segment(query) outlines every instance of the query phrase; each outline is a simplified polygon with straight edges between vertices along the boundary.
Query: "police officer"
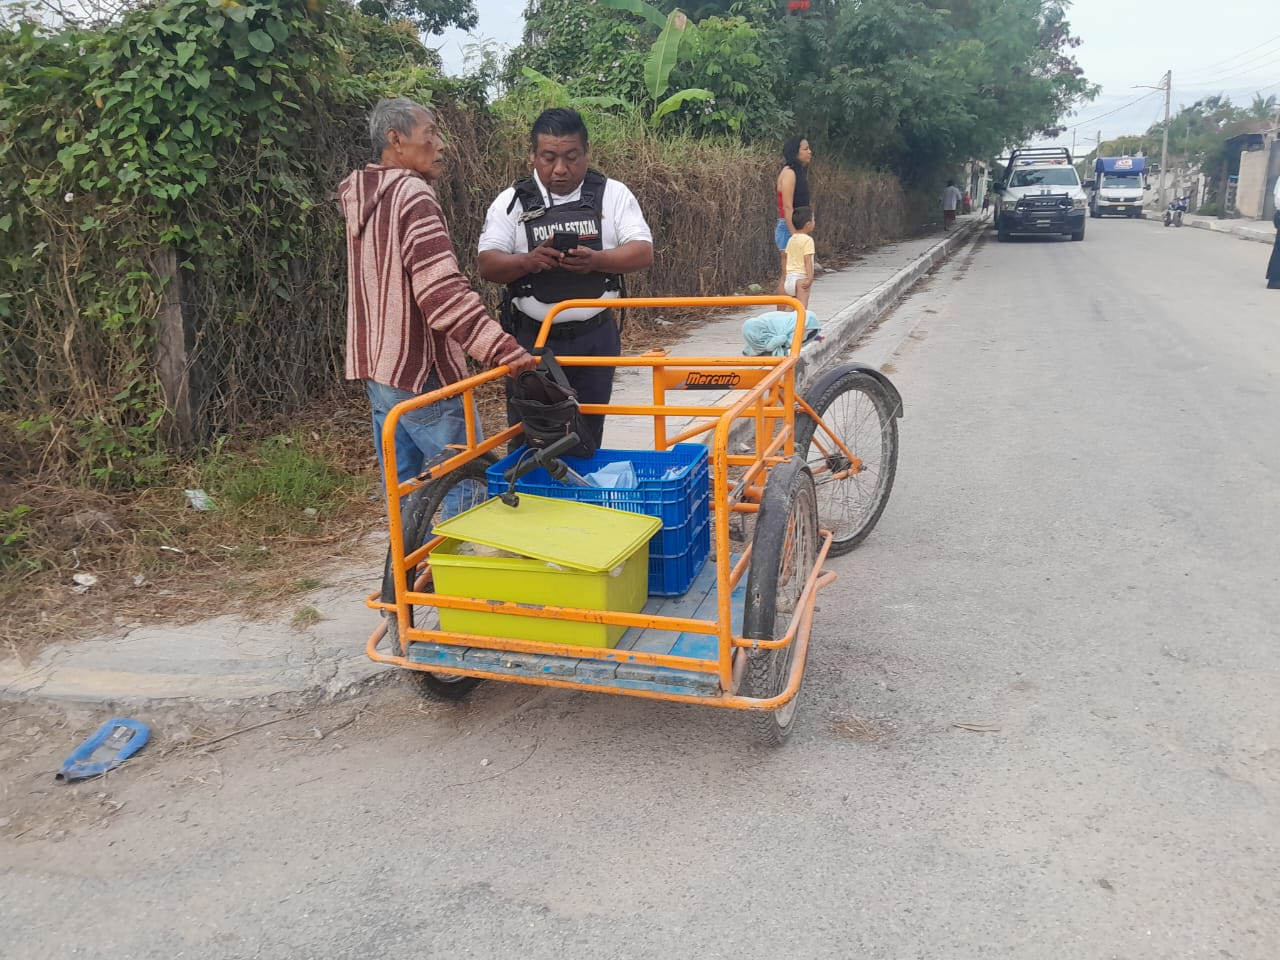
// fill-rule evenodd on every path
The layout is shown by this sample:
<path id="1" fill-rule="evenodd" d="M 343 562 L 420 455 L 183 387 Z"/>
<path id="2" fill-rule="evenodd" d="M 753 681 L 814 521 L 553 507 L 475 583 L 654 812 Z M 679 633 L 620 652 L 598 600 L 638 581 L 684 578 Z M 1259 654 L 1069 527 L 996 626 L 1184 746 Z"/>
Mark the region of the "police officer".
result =
<path id="1" fill-rule="evenodd" d="M 580 114 L 570 109 L 547 109 L 534 121 L 530 137 L 532 174 L 501 193 L 488 210 L 479 243 L 479 269 L 484 280 L 505 285 L 503 321 L 523 347 L 531 349 L 543 319 L 554 304 L 568 299 L 621 297 L 622 275 L 647 268 L 653 261 L 652 236 L 635 196 L 625 185 L 590 168 L 588 133 Z M 620 332 L 614 310 L 576 307 L 557 314 L 547 341 L 554 354 L 568 356 L 619 356 Z M 564 368 L 582 404 L 608 404 L 612 391 L 614 366 Z M 602 445 L 604 416 L 595 415 L 584 418 L 597 447 Z"/>

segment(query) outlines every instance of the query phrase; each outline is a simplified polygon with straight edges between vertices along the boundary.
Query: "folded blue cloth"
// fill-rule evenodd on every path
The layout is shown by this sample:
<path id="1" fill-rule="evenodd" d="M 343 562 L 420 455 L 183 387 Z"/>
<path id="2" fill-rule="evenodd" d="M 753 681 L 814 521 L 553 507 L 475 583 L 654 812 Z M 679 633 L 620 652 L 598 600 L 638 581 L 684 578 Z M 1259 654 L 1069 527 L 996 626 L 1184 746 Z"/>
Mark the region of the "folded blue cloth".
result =
<path id="1" fill-rule="evenodd" d="M 745 343 L 743 354 L 749 356 L 773 355 L 785 357 L 790 351 L 798 314 L 792 311 L 770 311 L 747 319 L 743 323 L 743 335 Z M 813 311 L 806 311 L 805 338 L 806 342 L 818 334 L 821 325 Z"/>
<path id="2" fill-rule="evenodd" d="M 619 489 L 634 489 L 638 487 L 638 481 L 631 461 L 619 461 L 606 464 L 597 471 L 587 474 L 584 479 L 595 487 Z"/>

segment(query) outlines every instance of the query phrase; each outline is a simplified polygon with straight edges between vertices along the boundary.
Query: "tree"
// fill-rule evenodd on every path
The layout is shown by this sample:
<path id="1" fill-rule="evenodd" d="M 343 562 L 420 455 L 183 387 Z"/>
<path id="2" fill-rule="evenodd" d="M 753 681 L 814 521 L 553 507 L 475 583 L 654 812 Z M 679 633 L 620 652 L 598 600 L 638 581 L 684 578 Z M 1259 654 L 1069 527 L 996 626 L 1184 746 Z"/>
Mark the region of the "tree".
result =
<path id="1" fill-rule="evenodd" d="M 1073 57 L 1076 46 L 1061 0 L 811 0 L 809 10 L 791 17 L 780 0 L 704 0 L 691 6 L 699 14 L 685 34 L 670 83 L 709 90 L 715 99 L 684 106 L 674 117 L 688 131 L 780 140 L 788 130 L 805 132 L 820 148 L 866 165 L 895 171 L 909 183 L 928 184 L 956 162 L 998 153 L 1007 145 L 1053 131 L 1061 115 L 1096 93 Z M 525 38 L 507 69 L 529 65 L 582 93 L 619 95 L 636 104 L 647 96 L 643 62 L 651 40 L 678 6 L 671 0 L 606 0 L 585 6 L 573 0 L 530 0 Z"/>
<path id="2" fill-rule="evenodd" d="M 1260 93 L 1256 93 L 1246 113 L 1248 119 L 1259 121 L 1270 121 L 1275 119 L 1280 108 L 1277 104 L 1277 96 L 1273 94 L 1264 98 Z"/>
<path id="3" fill-rule="evenodd" d="M 526 11 L 525 39 L 508 60 L 507 75 L 511 80 L 528 68 L 565 87 L 572 98 L 616 96 L 649 115 L 652 125 L 663 124 L 701 133 L 742 135 L 786 122 L 775 92 L 785 81 L 776 51 L 757 28 L 742 17 L 712 17 L 695 25 L 674 5 L 667 13 L 644 0 L 605 0 L 585 6 L 575 0 L 532 0 Z"/>
<path id="4" fill-rule="evenodd" d="M 362 13 L 387 22 L 408 21 L 427 34 L 436 34 L 451 26 L 455 26 L 463 30 L 470 30 L 478 23 L 478 16 L 473 0 L 358 0 L 357 7 Z"/>
<path id="5" fill-rule="evenodd" d="M 522 41 L 507 59 L 505 80 L 509 86 L 521 81 L 523 67 L 533 69 L 553 80 L 570 86 L 574 94 L 587 96 L 612 95 L 631 103 L 641 103 L 645 97 L 644 66 L 652 41 L 643 22 L 595 3 L 584 4 L 577 0 L 530 0 L 525 12 L 525 27 Z"/>
<path id="6" fill-rule="evenodd" d="M 830 148 L 896 171 L 909 182 L 929 182 L 956 161 L 999 153 L 1004 146 L 1049 131 L 1070 105 L 1095 93 L 1070 53 L 1076 44 L 1059 3 L 1039 0 L 963 0 L 902 2 L 898 0 L 865 0 L 855 5 L 825 4 L 817 16 L 790 18 L 783 26 L 789 35 L 785 45 L 795 89 L 795 111 L 803 127 Z"/>

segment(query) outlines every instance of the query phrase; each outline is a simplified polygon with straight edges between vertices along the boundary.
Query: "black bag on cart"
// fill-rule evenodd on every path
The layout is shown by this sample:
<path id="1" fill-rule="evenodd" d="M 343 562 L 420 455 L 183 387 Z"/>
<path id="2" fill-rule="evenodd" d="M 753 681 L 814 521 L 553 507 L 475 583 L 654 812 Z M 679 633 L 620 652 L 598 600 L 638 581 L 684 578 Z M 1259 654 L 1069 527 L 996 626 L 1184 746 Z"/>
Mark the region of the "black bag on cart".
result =
<path id="1" fill-rule="evenodd" d="M 571 386 L 551 350 L 545 347 L 535 351 L 539 358 L 538 368 L 521 373 L 513 381 L 509 403 L 521 421 L 527 446 L 542 450 L 573 432 L 581 439 L 579 445 L 565 455 L 584 459 L 595 455 L 596 447 L 584 423 L 576 391 Z"/>

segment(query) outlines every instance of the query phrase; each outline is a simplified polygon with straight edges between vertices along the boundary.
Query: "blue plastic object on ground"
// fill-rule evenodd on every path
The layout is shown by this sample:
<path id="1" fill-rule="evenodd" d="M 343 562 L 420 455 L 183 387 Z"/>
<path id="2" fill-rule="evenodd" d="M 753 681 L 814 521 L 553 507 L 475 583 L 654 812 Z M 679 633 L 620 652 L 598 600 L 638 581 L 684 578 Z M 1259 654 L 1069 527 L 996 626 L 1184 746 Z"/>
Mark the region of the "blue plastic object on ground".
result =
<path id="1" fill-rule="evenodd" d="M 149 736 L 148 727 L 139 721 L 123 718 L 117 718 L 105 722 L 65 760 L 55 778 L 59 782 L 65 783 L 99 776 L 118 766 L 135 754 L 146 744 Z"/>

